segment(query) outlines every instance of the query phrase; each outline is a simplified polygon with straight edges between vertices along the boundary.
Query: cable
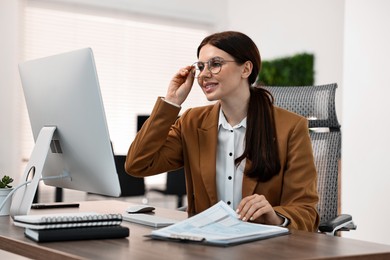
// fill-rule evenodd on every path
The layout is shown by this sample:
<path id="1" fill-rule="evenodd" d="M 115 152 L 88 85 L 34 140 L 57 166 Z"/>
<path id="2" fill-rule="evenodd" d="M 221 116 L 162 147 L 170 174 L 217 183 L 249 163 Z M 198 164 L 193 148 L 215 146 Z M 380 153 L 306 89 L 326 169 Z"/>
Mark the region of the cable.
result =
<path id="1" fill-rule="evenodd" d="M 20 184 L 11 191 L 4 200 L 0 206 L 0 212 L 4 206 L 8 200 L 8 199 L 12 197 L 12 196 L 16 191 L 22 187 L 31 183 L 33 181 L 29 180 L 31 181 L 27 181 L 21 184 Z M 68 172 L 66 172 L 66 174 L 58 176 L 52 176 L 40 178 L 39 181 L 43 180 L 58 179 L 70 177 Z"/>
<path id="2" fill-rule="evenodd" d="M 17 190 L 25 185 L 29 184 L 30 182 L 31 184 L 31 181 L 27 181 L 23 183 L 14 188 L 7 196 L 4 200 L 0 207 L 0 212 L 8 200 L 16 191 Z"/>

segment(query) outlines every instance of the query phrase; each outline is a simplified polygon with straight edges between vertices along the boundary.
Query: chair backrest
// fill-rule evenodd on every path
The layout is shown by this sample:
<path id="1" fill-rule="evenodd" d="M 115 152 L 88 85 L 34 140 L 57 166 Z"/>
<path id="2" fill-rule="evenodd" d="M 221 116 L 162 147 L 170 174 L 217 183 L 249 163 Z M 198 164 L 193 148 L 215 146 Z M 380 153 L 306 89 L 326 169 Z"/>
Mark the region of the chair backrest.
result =
<path id="1" fill-rule="evenodd" d="M 145 195 L 146 191 L 145 183 L 144 178 L 139 178 L 131 176 L 125 172 L 124 166 L 126 158 L 126 156 L 124 155 L 116 155 L 114 156 L 116 168 L 118 174 L 121 190 L 121 197 L 132 196 L 138 196 Z"/>
<path id="2" fill-rule="evenodd" d="M 176 195 L 181 196 L 186 195 L 186 188 L 185 177 L 184 168 L 180 168 L 180 169 L 173 171 L 167 173 L 167 180 L 165 193 L 171 195 Z"/>
<path id="3" fill-rule="evenodd" d="M 336 82 L 334 84 L 311 86 L 296 86 L 292 87 L 268 86 L 263 87 L 272 93 L 275 99 L 275 105 L 296 113 L 301 115 L 307 118 L 309 122 L 309 132 L 312 143 L 314 157 L 317 171 L 319 200 L 318 207 L 321 222 L 324 222 L 337 216 L 339 207 L 339 165 L 341 157 L 341 134 L 339 122 L 338 123 L 335 107 L 335 93 L 337 86 Z"/>

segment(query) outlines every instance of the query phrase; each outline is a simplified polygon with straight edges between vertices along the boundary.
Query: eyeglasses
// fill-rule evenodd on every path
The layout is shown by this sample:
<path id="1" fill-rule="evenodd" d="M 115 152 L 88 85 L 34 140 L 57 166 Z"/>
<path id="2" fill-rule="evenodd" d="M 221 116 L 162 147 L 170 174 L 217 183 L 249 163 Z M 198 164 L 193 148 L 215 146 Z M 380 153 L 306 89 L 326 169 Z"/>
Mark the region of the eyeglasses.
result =
<path id="1" fill-rule="evenodd" d="M 194 77 L 197 78 L 199 78 L 201 73 L 203 72 L 207 63 L 207 67 L 210 73 L 214 75 L 219 73 L 221 70 L 223 65 L 227 63 L 228 62 L 236 62 L 232 60 L 225 60 L 221 58 L 217 57 L 213 57 L 215 58 L 212 58 L 206 62 L 200 62 L 202 61 L 196 62 L 192 65 L 194 68 L 192 72 L 194 73 Z"/>

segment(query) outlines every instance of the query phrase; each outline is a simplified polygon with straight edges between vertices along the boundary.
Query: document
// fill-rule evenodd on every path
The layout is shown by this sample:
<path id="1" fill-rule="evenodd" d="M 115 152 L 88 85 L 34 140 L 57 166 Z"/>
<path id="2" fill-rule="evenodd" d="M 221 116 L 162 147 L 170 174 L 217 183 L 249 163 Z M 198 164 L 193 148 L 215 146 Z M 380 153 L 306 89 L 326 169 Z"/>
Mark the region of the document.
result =
<path id="1" fill-rule="evenodd" d="M 281 235 L 289 234 L 289 230 L 283 227 L 258 224 L 243 221 L 237 218 L 237 213 L 224 202 L 220 201 L 220 202 L 206 210 L 192 217 L 167 227 L 152 231 L 150 237 L 157 239 L 180 241 L 190 241 L 213 245 L 226 246 L 248 242 L 256 240 L 264 239 Z"/>

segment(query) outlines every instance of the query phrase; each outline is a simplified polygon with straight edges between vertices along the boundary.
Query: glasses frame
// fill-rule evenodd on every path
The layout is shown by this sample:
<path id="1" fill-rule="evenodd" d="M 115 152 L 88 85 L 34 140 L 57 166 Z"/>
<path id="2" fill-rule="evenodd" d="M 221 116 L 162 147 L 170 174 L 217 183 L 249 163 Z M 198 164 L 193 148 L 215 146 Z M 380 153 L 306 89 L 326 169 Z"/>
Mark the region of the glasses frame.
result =
<path id="1" fill-rule="evenodd" d="M 198 61 L 192 64 L 194 77 L 196 78 L 200 78 L 200 74 L 203 72 L 206 67 L 206 66 L 207 63 L 207 70 L 211 73 L 209 74 L 215 75 L 221 72 L 223 65 L 224 65 L 228 62 L 237 62 L 233 60 L 224 60 L 223 58 L 217 57 L 213 57 L 206 62 Z M 211 63 L 211 62 L 215 62 L 213 61 L 218 61 L 221 65 L 218 67 L 213 67 L 212 69 Z M 196 69 L 200 67 L 196 65 L 200 63 L 203 64 L 205 67 L 203 70 L 198 69 Z M 211 70 L 214 68 L 218 68 L 220 69 L 216 72 L 214 72 Z M 196 71 L 200 71 L 199 72 L 198 76 L 196 76 Z"/>

